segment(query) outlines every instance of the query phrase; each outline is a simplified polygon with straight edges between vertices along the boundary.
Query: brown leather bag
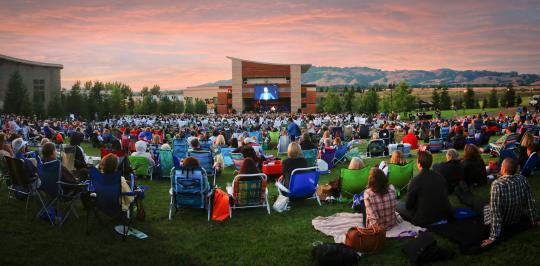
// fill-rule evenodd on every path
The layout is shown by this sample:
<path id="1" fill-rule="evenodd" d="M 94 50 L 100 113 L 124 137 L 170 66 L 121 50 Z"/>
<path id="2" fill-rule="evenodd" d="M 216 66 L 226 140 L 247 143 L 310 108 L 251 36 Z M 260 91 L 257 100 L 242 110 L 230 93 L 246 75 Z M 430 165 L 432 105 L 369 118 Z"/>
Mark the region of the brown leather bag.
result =
<path id="1" fill-rule="evenodd" d="M 375 224 L 369 228 L 352 227 L 347 231 L 346 237 L 345 244 L 358 251 L 362 253 L 373 253 L 380 249 L 384 244 L 386 238 L 386 234 L 385 229 Z"/>

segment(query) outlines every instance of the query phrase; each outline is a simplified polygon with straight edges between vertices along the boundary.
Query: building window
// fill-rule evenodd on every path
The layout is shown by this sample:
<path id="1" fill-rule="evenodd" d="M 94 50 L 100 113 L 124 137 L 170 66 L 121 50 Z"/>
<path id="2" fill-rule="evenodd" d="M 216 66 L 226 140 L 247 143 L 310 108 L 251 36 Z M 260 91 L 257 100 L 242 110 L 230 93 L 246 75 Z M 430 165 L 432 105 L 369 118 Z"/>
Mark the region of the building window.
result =
<path id="1" fill-rule="evenodd" d="M 40 101 L 41 102 L 45 101 L 45 84 L 44 80 L 34 80 L 33 83 L 33 98 L 34 102 Z"/>
<path id="2" fill-rule="evenodd" d="M 304 108 L 308 107 L 307 106 L 306 103 L 302 103 L 301 107 Z"/>
<path id="3" fill-rule="evenodd" d="M 307 94 L 305 93 L 301 93 L 301 96 L 302 98 L 306 98 Z"/>
<path id="4" fill-rule="evenodd" d="M 227 96 L 228 99 L 232 99 L 232 93 L 228 93 Z"/>
<path id="5" fill-rule="evenodd" d="M 232 104 L 228 104 L 227 107 L 228 109 L 232 109 Z"/>

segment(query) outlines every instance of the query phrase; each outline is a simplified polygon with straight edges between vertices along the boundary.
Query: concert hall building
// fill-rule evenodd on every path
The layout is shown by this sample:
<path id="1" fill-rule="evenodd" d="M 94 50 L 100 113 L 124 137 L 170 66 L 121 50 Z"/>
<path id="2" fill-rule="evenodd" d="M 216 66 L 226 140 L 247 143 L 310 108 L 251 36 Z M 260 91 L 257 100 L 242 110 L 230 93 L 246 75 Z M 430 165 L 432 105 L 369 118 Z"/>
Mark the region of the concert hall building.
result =
<path id="1" fill-rule="evenodd" d="M 217 113 L 229 113 L 250 111 L 259 112 L 275 111 L 280 112 L 289 112 L 316 113 L 316 84 L 302 84 L 301 81 L 302 74 L 306 73 L 312 65 L 308 64 L 278 64 L 263 62 L 258 62 L 229 57 L 232 63 L 232 86 L 220 86 L 217 97 Z"/>

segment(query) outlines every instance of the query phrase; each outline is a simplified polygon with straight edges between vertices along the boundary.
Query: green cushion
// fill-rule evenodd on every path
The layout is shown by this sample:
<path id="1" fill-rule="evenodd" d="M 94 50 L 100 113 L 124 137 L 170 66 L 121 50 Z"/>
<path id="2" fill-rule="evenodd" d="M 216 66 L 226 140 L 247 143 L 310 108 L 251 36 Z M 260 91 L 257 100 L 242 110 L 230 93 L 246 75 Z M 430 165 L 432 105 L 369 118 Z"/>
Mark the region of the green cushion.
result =
<path id="1" fill-rule="evenodd" d="M 393 185 L 396 189 L 400 190 L 404 188 L 408 185 L 409 181 L 413 176 L 413 163 L 409 163 L 403 166 L 393 164 L 389 164 L 388 167 L 389 179 L 389 183 Z"/>

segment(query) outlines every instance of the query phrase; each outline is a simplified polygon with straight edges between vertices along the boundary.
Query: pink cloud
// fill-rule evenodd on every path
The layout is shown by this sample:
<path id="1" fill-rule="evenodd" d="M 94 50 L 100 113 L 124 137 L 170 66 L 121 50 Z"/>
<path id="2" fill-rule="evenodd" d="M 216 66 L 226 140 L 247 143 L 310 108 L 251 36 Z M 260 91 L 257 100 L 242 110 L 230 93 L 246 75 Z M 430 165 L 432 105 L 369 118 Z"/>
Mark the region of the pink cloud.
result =
<path id="1" fill-rule="evenodd" d="M 445 67 L 460 69 L 483 69 L 540 73 L 540 55 L 537 46 L 540 41 L 540 21 L 536 15 L 540 4 L 527 2 L 511 3 L 500 1 L 480 1 L 456 4 L 440 1 L 378 2 L 282 1 L 207 1 L 176 4 L 160 1 L 149 3 L 142 1 L 116 2 L 112 4 L 88 0 L 83 4 L 59 3 L 45 3 L 41 6 L 12 3 L 0 3 L 0 53 L 29 59 L 64 63 L 63 85 L 68 88 L 76 80 L 87 80 L 121 81 L 129 84 L 135 89 L 159 83 L 165 89 L 175 89 L 230 77 L 230 62 L 224 57 L 229 55 L 263 61 L 303 63 L 332 66 L 366 66 L 384 69 L 433 69 Z"/>

